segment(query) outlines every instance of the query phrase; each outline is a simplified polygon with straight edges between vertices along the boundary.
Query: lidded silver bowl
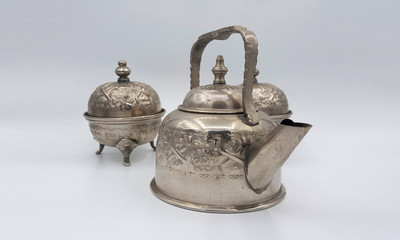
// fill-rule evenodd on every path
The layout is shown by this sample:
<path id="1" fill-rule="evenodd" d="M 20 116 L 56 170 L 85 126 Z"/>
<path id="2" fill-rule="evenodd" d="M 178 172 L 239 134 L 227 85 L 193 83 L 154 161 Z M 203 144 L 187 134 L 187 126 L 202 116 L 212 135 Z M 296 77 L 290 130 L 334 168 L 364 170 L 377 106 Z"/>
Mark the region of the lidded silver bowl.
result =
<path id="1" fill-rule="evenodd" d="M 95 153 L 100 154 L 103 150 L 105 145 L 116 147 L 121 151 L 124 157 L 124 165 L 129 167 L 130 163 L 129 156 L 136 146 L 148 143 L 155 149 L 153 140 L 157 136 L 161 121 L 161 117 L 165 114 L 165 110 L 161 108 L 160 100 L 156 91 L 148 85 L 140 82 L 132 81 L 128 77 L 131 71 L 127 66 L 126 61 L 122 60 L 118 62 L 119 67 L 115 71 L 119 77 L 117 82 L 112 82 L 106 83 L 98 87 L 92 94 L 88 103 L 88 112 L 84 113 L 84 116 L 89 122 L 90 129 L 94 137 L 100 144 L 100 149 Z"/>

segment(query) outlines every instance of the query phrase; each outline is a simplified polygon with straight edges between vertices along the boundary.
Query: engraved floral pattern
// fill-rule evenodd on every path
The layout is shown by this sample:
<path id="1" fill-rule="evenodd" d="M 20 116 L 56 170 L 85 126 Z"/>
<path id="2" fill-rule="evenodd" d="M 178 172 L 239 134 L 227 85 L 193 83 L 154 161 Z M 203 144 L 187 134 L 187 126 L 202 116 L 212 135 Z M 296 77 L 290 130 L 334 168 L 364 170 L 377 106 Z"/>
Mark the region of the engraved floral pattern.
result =
<path id="1" fill-rule="evenodd" d="M 288 111 L 288 102 L 286 97 L 284 93 L 279 89 L 271 84 L 265 83 L 258 83 L 253 89 L 253 95 L 254 103 L 258 109 L 265 112 L 269 115 L 275 115 L 286 114 Z"/>
<path id="2" fill-rule="evenodd" d="M 107 83 L 100 86 L 94 91 L 89 100 L 89 110 L 98 111 L 132 111 L 140 113 L 144 113 L 139 115 L 153 114 L 159 111 L 158 106 L 160 101 L 158 96 L 153 89 L 147 85 L 139 82 L 126 82 L 122 83 L 116 82 L 111 83 Z"/>
<path id="3" fill-rule="evenodd" d="M 157 161 L 158 165 L 169 169 L 179 171 L 185 174 L 197 174 L 204 178 L 238 178 L 243 176 L 244 160 L 246 148 L 254 142 L 259 141 L 262 137 L 264 133 L 250 132 L 235 133 L 230 131 L 216 131 L 202 132 L 191 130 L 163 129 L 160 133 L 158 140 Z M 229 171 L 229 176 L 224 173 Z"/>
<path id="4" fill-rule="evenodd" d="M 103 124 L 89 123 L 91 132 L 96 140 L 102 144 L 110 146 L 114 146 L 122 139 L 126 138 L 135 140 L 139 145 L 149 142 L 155 138 L 158 132 L 159 127 L 161 123 L 161 119 L 160 121 L 155 121 L 151 123 L 136 125 L 124 124 L 126 125 L 107 125 Z"/>

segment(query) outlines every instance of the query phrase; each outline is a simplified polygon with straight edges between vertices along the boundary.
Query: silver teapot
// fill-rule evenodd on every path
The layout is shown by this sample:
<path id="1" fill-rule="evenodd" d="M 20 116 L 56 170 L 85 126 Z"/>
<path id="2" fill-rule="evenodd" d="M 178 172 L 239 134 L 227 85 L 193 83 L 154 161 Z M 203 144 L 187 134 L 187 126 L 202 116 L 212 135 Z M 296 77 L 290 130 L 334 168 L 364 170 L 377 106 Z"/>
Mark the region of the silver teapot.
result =
<path id="1" fill-rule="evenodd" d="M 150 185 L 153 192 L 159 199 L 176 206 L 192 210 L 208 212 L 221 212 L 228 213 L 254 211 L 271 207 L 282 201 L 286 191 L 281 182 L 280 168 L 311 127 L 311 125 L 303 123 L 296 123 L 288 119 L 283 120 L 277 126 L 272 118 L 262 111 L 257 111 L 253 102 L 252 93 L 255 78 L 258 49 L 258 43 L 253 32 L 239 26 L 233 26 L 208 33 L 200 36 L 197 42 L 193 45 L 191 55 L 191 89 L 180 106 L 166 117 L 161 125 L 157 142 L 156 163 L 156 174 Z M 222 55 L 217 57 L 216 66 L 212 69 L 215 76 L 213 84 L 199 87 L 199 69 L 202 53 L 206 45 L 213 40 L 224 40 L 234 33 L 240 33 L 244 41 L 245 57 L 243 87 L 227 85 L 224 77 L 227 72 Z"/>

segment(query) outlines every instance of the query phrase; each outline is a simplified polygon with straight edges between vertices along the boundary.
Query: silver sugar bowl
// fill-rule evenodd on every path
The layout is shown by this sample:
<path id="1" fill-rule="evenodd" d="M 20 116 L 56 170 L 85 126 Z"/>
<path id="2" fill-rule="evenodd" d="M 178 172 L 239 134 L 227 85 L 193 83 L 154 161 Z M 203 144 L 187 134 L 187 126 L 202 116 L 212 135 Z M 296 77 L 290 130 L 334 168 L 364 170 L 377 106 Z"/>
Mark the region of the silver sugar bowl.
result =
<path id="1" fill-rule="evenodd" d="M 258 43 L 253 32 L 239 26 L 225 28 L 202 35 L 192 47 L 191 58 L 191 89 L 180 106 L 165 117 L 161 125 L 157 142 L 156 163 L 156 171 L 155 176 L 150 185 L 153 192 L 159 199 L 176 206 L 197 211 L 231 213 L 253 211 L 271 207 L 282 201 L 285 195 L 286 191 L 281 182 L 281 167 L 311 127 L 311 125 L 303 123 L 296 123 L 288 119 L 283 120 L 277 125 L 273 119 L 262 111 L 257 111 L 253 99 L 253 89 L 255 78 L 258 50 Z M 227 72 L 222 55 L 217 57 L 216 66 L 212 69 L 215 76 L 213 84 L 203 86 L 199 86 L 199 72 L 202 53 L 206 45 L 213 40 L 224 40 L 234 33 L 239 33 L 244 40 L 245 58 L 243 87 L 227 85 L 224 77 Z"/>
<path id="2" fill-rule="evenodd" d="M 146 84 L 140 82 L 132 81 L 128 77 L 131 71 L 127 66 L 126 61 L 122 60 L 118 62 L 118 67 L 115 71 L 119 77 L 117 82 L 112 82 L 106 83 L 98 87 L 92 94 L 88 103 L 88 111 L 84 113 L 84 117 L 89 121 L 89 126 L 95 140 L 99 142 L 100 146 L 96 154 L 100 154 L 103 150 L 105 146 L 117 147 L 122 152 L 124 159 L 123 164 L 130 167 L 130 155 L 134 148 L 145 143 L 150 143 L 153 149 L 156 150 L 153 141 L 157 135 L 161 123 L 161 119 L 165 112 L 161 107 L 159 96 L 153 88 Z"/>

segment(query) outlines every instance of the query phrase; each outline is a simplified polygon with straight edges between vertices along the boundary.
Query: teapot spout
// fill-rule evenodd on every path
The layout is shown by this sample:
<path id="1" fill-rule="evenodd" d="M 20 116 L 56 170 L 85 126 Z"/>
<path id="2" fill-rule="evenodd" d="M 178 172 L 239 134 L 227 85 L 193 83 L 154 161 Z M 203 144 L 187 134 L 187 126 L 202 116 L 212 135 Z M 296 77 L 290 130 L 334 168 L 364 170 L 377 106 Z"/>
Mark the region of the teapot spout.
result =
<path id="1" fill-rule="evenodd" d="M 270 133 L 261 141 L 250 148 L 246 157 L 246 164 L 245 168 L 246 178 L 249 185 L 256 193 L 261 193 L 268 188 L 269 183 L 271 182 L 278 172 L 281 167 L 312 126 L 310 124 L 294 122 L 289 119 L 285 119 Z"/>

